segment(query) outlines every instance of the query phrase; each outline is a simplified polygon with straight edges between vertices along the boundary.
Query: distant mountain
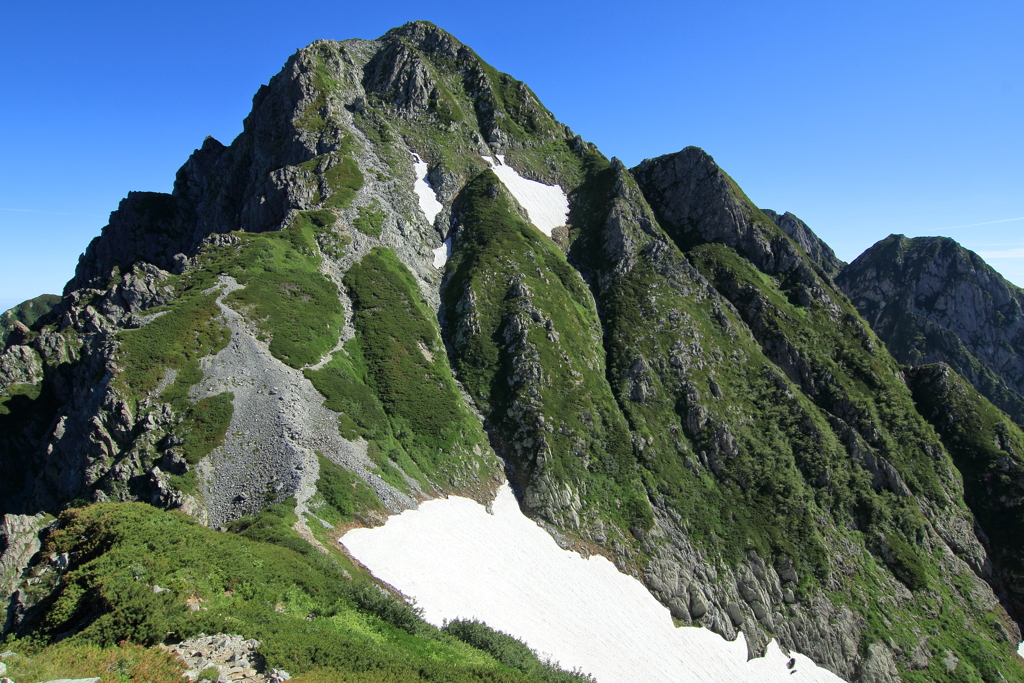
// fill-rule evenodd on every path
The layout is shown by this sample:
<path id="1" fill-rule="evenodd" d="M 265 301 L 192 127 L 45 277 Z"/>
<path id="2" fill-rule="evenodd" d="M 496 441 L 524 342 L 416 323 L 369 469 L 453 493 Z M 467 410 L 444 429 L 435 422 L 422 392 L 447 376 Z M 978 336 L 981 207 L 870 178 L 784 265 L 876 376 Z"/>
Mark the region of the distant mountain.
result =
<path id="1" fill-rule="evenodd" d="M 32 326 L 38 319 L 47 313 L 62 300 L 56 295 L 44 294 L 20 304 L 0 314 L 0 345 L 6 345 L 10 333 L 15 327 L 15 323 L 19 323 L 27 328 Z"/>
<path id="2" fill-rule="evenodd" d="M 54 313 L 33 322 L 0 359 L 0 481 L 4 587 L 10 597 L 6 632 L 55 648 L 126 640 L 144 645 L 224 631 L 259 640 L 266 661 L 312 680 L 331 680 L 330 666 L 361 676 L 397 653 L 385 647 L 362 669 L 335 649 L 402 640 L 403 674 L 452 654 L 402 603 L 356 591 L 324 592 L 298 568 L 265 592 L 257 580 L 270 564 L 299 568 L 277 551 L 282 547 L 357 583 L 374 581 L 333 542 L 343 532 L 450 493 L 488 502 L 507 478 L 523 509 L 565 547 L 605 555 L 644 584 L 681 625 L 703 626 L 730 640 L 741 631 L 753 656 L 774 640 L 850 681 L 1024 680 L 1017 660 L 1021 581 L 1012 568 L 1024 525 L 1012 482 L 993 479 L 992 467 L 1015 473 L 1024 460 L 1014 438 L 978 461 L 962 444 L 1002 430 L 995 422 L 968 438 L 941 420 L 966 406 L 988 405 L 966 383 L 919 400 L 920 385 L 890 352 L 832 278 L 851 272 L 796 216 L 759 210 L 710 155 L 694 146 L 626 169 L 557 121 L 525 84 L 497 71 L 455 38 L 427 22 L 413 22 L 374 40 L 318 41 L 298 51 L 256 96 L 242 133 L 228 146 L 208 137 L 178 172 L 172 194 L 131 192 L 84 254 Z M 469 626 L 453 680 L 560 679 L 501 638 Z M 252 576 L 232 563 L 206 567 L 192 550 L 179 562 L 153 529 L 166 528 L 184 544 L 221 543 L 197 526 L 184 532 L 180 515 L 138 508 L 132 500 L 189 514 L 204 526 L 245 537 L 247 545 L 224 541 L 222 552 L 251 553 Z M 154 552 L 123 555 L 125 538 Z M 997 505 L 978 493 L 987 486 L 1008 498 Z M 334 645 L 315 648 L 317 631 Z"/>
<path id="3" fill-rule="evenodd" d="M 938 362 L 947 363 L 997 406 L 1004 410 L 1021 426 L 1024 422 L 1024 291 L 1003 278 L 977 255 L 948 238 L 936 237 L 907 238 L 901 235 L 892 235 L 873 246 L 842 270 L 836 281 L 900 362 L 914 366 Z"/>

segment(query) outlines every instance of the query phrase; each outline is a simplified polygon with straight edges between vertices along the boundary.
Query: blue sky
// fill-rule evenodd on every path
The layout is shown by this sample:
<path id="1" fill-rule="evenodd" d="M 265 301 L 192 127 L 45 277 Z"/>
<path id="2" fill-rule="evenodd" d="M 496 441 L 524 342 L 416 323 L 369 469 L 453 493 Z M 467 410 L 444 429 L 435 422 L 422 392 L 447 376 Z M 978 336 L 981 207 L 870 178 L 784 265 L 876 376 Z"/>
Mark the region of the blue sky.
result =
<path id="1" fill-rule="evenodd" d="M 389 2 L 179 2 L 171 3 L 10 3 L 0 35 L 2 101 L 0 116 L 0 311 L 40 292 L 59 292 L 81 253 L 128 190 L 170 191 L 175 172 L 207 134 L 227 143 L 239 132 L 253 95 L 296 49 L 318 38 L 373 38 L 411 19 L 428 19 L 449 31 L 498 68 L 526 81 L 561 121 L 627 165 L 696 144 L 711 153 L 759 206 L 797 213 L 847 261 L 890 233 L 951 236 L 982 255 L 1010 280 L 1024 286 L 1024 42 L 1019 39 L 1024 3 L 1016 2 L 692 2 Z"/>

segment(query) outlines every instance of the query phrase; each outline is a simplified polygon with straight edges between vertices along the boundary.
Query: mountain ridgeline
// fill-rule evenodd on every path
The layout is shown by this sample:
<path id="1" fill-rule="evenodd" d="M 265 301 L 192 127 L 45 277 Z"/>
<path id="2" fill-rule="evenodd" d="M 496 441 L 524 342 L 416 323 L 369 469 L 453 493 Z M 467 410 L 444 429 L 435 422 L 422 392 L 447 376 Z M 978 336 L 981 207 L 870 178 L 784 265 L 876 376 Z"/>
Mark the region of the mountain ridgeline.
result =
<path id="1" fill-rule="evenodd" d="M 902 364 L 915 365 L 946 362 L 1019 425 L 1024 424 L 1024 292 L 1004 279 L 978 256 L 948 238 L 907 238 L 900 235 L 892 235 L 873 246 L 842 271 L 836 281 Z"/>
<path id="2" fill-rule="evenodd" d="M 458 493 L 485 502 L 507 476 L 524 509 L 567 547 L 604 554 L 647 586 L 681 625 L 704 626 L 731 640 L 741 630 L 754 656 L 773 639 L 851 681 L 1024 681 L 1016 650 L 1024 611 L 1022 556 L 1024 458 L 1019 291 L 954 243 L 890 238 L 847 266 L 796 216 L 758 209 L 706 152 L 692 147 L 627 168 L 560 124 L 525 84 L 495 70 L 455 38 L 427 22 L 413 22 L 374 40 L 318 41 L 298 51 L 256 96 L 242 132 L 228 147 L 209 137 L 178 172 L 172 193 L 130 192 L 85 252 L 60 301 L 8 333 L 0 366 L 0 513 L 4 513 L 3 587 L 12 597 L 5 633 L 72 642 L 159 642 L 156 625 L 141 638 L 122 617 L 131 589 L 96 599 L 84 570 L 121 546 L 110 540 L 77 550 L 68 528 L 87 536 L 163 524 L 129 500 L 186 512 L 204 525 L 293 548 L 318 571 L 360 575 L 344 558 L 316 559 L 348 524 L 373 524 L 426 498 Z M 381 634 L 398 630 L 455 648 L 411 618 L 347 588 L 308 615 L 314 626 L 357 607 Z M 494 168 L 497 162 L 526 179 L 562 188 L 568 200 L 568 219 L 547 234 Z M 200 599 L 222 607 L 243 589 L 204 579 L 195 590 L 175 586 L 161 604 L 179 638 L 213 629 L 211 612 L 179 615 L 173 602 Z M 354 665 L 348 658 L 288 649 L 281 635 L 255 617 L 231 625 L 245 637 L 269 639 L 268 657 L 297 673 Z M 562 676 L 467 656 L 459 676 Z M 415 188 L 424 179 L 442 208 L 428 218 Z M 280 597 L 287 616 L 305 602 Z"/>

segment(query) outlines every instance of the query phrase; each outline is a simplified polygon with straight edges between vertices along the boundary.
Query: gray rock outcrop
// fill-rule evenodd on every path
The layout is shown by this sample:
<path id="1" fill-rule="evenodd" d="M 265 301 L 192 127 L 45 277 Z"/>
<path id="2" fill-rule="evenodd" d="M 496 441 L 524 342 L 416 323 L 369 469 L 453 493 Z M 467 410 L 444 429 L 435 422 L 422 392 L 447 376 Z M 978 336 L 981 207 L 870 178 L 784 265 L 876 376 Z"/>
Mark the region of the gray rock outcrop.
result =
<path id="1" fill-rule="evenodd" d="M 1020 425 L 1024 425 L 1024 291 L 1004 279 L 981 258 L 949 238 L 933 237 L 908 238 L 893 234 L 865 252 L 842 270 L 835 280 L 900 363 L 914 366 L 940 362 L 949 364 L 987 398 L 1010 415 Z"/>
<path id="2" fill-rule="evenodd" d="M 274 669 L 267 669 L 264 659 L 257 651 L 260 645 L 259 640 L 247 639 L 235 634 L 220 634 L 209 636 L 201 634 L 196 637 L 188 639 L 174 645 L 161 647 L 179 658 L 187 668 L 184 677 L 191 681 L 197 681 L 201 675 L 208 676 L 212 670 L 217 672 L 217 681 L 223 680 L 240 683 L 282 683 L 292 678 L 286 671 Z"/>
<path id="3" fill-rule="evenodd" d="M 811 230 L 807 224 L 789 211 L 781 215 L 771 209 L 760 209 L 767 216 L 797 244 L 805 251 L 814 264 L 820 268 L 822 273 L 833 279 L 847 264 L 836 257 L 834 251 Z"/>

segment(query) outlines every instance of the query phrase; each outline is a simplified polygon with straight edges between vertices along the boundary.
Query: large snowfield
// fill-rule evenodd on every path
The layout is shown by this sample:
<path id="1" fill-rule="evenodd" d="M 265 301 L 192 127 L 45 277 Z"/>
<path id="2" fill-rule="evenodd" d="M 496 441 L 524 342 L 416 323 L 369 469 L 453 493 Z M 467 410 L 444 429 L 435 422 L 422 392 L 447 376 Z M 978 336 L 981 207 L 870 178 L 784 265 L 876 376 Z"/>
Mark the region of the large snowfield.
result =
<path id="1" fill-rule="evenodd" d="M 675 628 L 668 611 L 638 581 L 618 571 L 610 561 L 597 555 L 586 559 L 574 552 L 562 550 L 548 533 L 522 513 L 508 485 L 501 487 L 489 515 L 485 507 L 469 499 L 456 497 L 426 501 L 418 508 L 391 517 L 383 527 L 351 530 L 339 541 L 379 578 L 416 600 L 427 621 L 438 626 L 455 618 L 477 618 L 526 642 L 529 646 L 568 669 L 578 668 L 595 676 L 599 683 L 674 683 L 718 681 L 808 681 L 835 682 L 843 680 L 798 654 L 785 655 L 773 641 L 765 657 L 747 660 L 747 649 L 742 635 L 733 643 L 702 627 Z M 796 661 L 792 669 L 786 667 L 791 657 Z"/>

